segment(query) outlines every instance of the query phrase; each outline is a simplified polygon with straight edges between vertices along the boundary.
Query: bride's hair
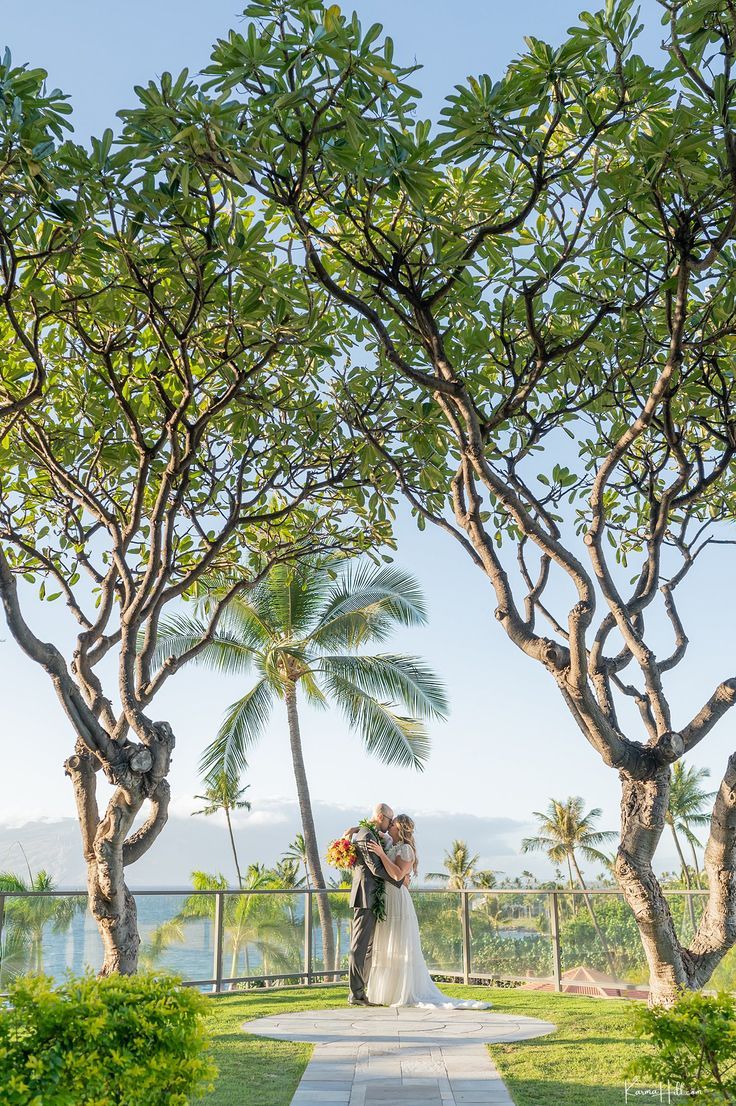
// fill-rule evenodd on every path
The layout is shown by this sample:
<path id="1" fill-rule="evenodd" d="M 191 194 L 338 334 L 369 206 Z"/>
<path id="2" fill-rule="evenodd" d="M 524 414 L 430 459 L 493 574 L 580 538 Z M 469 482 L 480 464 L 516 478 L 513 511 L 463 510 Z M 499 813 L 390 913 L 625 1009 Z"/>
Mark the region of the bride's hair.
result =
<path id="1" fill-rule="evenodd" d="M 408 843 L 413 851 L 414 856 L 413 871 L 415 876 L 418 872 L 418 858 L 414 835 L 415 824 L 412 818 L 406 814 L 397 814 L 393 820 L 393 824 L 399 829 L 398 844 Z"/>

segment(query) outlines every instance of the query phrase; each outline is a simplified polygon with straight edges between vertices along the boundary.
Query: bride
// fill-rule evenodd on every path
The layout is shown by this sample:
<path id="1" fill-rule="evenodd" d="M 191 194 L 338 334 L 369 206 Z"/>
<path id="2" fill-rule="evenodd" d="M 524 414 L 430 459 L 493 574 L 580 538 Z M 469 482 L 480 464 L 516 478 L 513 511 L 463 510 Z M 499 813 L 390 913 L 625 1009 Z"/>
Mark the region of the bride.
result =
<path id="1" fill-rule="evenodd" d="M 385 882 L 386 904 L 386 918 L 376 925 L 367 993 L 368 1000 L 375 1005 L 483 1009 L 490 1007 L 491 1003 L 452 999 L 442 993 L 432 981 L 422 952 L 417 917 L 408 887 L 411 876 L 419 871 L 414 840 L 414 822 L 407 814 L 400 814 L 393 819 L 387 830 L 393 842 L 386 851 L 378 842 L 369 841 L 367 847 L 379 857 L 389 875 L 402 882 L 399 887 Z"/>

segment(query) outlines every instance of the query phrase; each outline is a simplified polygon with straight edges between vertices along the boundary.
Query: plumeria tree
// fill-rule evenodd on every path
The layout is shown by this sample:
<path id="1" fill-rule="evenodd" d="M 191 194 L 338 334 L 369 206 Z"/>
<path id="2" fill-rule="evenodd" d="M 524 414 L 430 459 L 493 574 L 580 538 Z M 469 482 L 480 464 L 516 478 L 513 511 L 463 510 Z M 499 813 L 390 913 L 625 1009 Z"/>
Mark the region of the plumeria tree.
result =
<path id="1" fill-rule="evenodd" d="M 0 597 L 10 633 L 25 654 L 48 674 L 70 726 L 70 747 L 65 766 L 76 800 L 92 909 L 105 949 L 103 973 L 135 970 L 139 944 L 135 905 L 124 872 L 150 848 L 167 822 L 173 730 L 151 712 L 155 696 L 172 674 L 208 643 L 230 598 L 259 584 L 273 565 L 336 550 L 360 550 L 388 537 L 385 521 L 367 521 L 353 454 L 363 448 L 350 427 L 325 404 L 320 375 L 335 353 L 325 298 L 307 288 L 298 267 L 267 240 L 263 220 L 242 185 L 192 161 L 162 173 L 133 147 L 113 151 L 111 130 L 87 149 L 67 143 L 52 152 L 26 149 L 43 124 L 32 120 L 45 110 L 50 144 L 57 135 L 57 98 L 45 97 L 38 77 L 12 77 L 27 90 L 3 116 L 13 142 L 14 114 L 32 118 L 17 140 L 17 201 L 25 261 L 9 235 L 5 241 L 5 321 L 0 321 L 0 364 L 6 408 L 0 434 Z M 188 652 L 153 663 L 160 620 L 168 605 L 191 593 L 203 576 L 230 569 L 239 572 L 230 589 L 211 606 L 203 639 Z M 72 635 L 49 642 L 28 593 L 33 587 L 39 602 L 64 602 Z M 85 187 L 59 195 L 58 165 Z M 180 95 L 185 84 L 165 78 L 165 95 Z M 31 257 L 33 235 L 39 237 L 39 257 Z M 14 248 L 19 260 L 15 272 L 7 267 Z M 151 103 L 160 93 L 152 88 L 141 93 Z"/>
<path id="2" fill-rule="evenodd" d="M 422 768 L 430 751 L 424 720 L 444 717 L 448 706 L 440 680 L 419 657 L 387 653 L 367 654 L 366 646 L 384 641 L 397 626 L 422 624 L 427 612 L 416 580 L 395 566 L 327 561 L 274 568 L 258 587 L 229 601 L 215 633 L 207 636 L 211 606 L 233 591 L 231 578 L 209 587 L 199 613 L 172 616 L 160 624 L 155 661 L 196 652 L 197 662 L 223 672 L 255 679 L 240 698 L 230 706 L 217 735 L 204 754 L 202 768 L 208 774 L 243 772 L 250 749 L 263 736 L 274 705 L 280 701 L 285 708 L 289 745 L 302 822 L 305 869 L 317 893 L 326 971 L 334 964 L 334 945 L 332 919 L 315 826 L 302 744 L 299 698 L 321 709 L 334 704 L 371 753 L 385 763 Z"/>
<path id="3" fill-rule="evenodd" d="M 68 305 L 83 296 L 83 288 L 66 274 L 74 271 L 74 261 L 90 242 L 85 224 L 67 219 L 69 201 L 62 197 L 72 191 L 79 209 L 84 209 L 90 198 L 89 182 L 76 164 L 58 151 L 69 125 L 71 108 L 61 90 L 46 87 L 46 71 L 14 63 L 7 47 L 0 63 L 0 338 L 3 354 L 0 376 L 0 419 L 7 419 L 27 408 L 41 395 L 46 381 L 47 359 L 58 351 L 57 309 L 63 302 Z"/>
<path id="4" fill-rule="evenodd" d="M 249 5 L 250 28 L 217 42 L 206 77 L 218 129 L 208 128 L 202 158 L 236 179 L 245 175 L 279 234 L 292 236 L 312 281 L 341 311 L 347 358 L 332 379 L 336 407 L 371 445 L 376 486 L 405 496 L 421 527 L 436 525 L 488 580 L 490 602 L 501 632 L 554 682 L 581 736 L 622 780 L 622 823 L 615 875 L 637 918 L 648 961 L 653 1001 L 671 1002 L 680 987 L 701 987 L 736 939 L 736 758 L 729 759 L 715 799 L 705 860 L 710 896 L 691 944 L 681 943 L 651 862 L 665 825 L 671 765 L 699 744 L 736 701 L 736 677 L 717 671 L 691 717 L 675 718 L 667 686 L 689 647 L 677 597 L 696 564 L 728 536 L 733 516 L 734 378 L 727 368 L 736 327 L 732 240 L 736 223 L 736 162 L 733 12 L 727 0 L 662 0 L 666 52 L 660 69 L 647 64 L 634 51 L 640 28 L 631 0 L 608 0 L 603 11 L 584 14 L 559 47 L 529 37 L 525 51 L 497 81 L 485 75 L 467 80 L 448 97 L 438 130 L 420 116 L 410 69 L 395 64 L 390 38 L 320 0 Z M 205 141 L 189 96 L 161 110 L 145 104 L 130 121 L 131 142 L 146 138 L 162 166 L 174 165 Z"/>

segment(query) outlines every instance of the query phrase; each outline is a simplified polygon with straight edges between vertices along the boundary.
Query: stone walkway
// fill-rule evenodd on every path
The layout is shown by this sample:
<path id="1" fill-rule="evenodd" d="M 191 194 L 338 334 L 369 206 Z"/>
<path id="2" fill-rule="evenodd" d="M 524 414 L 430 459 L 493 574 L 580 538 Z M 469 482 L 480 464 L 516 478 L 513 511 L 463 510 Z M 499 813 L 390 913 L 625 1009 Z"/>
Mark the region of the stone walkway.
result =
<path id="1" fill-rule="evenodd" d="M 246 1023 L 242 1027 L 245 1032 L 277 1039 L 316 1043 L 315 1050 L 292 1101 L 292 1106 L 471 1106 L 513 1106 L 512 1100 L 486 1048 L 486 1043 L 516 1041 L 552 1033 L 556 1027 L 549 1022 L 485 1010 L 428 1010 L 409 1008 L 357 1008 L 287 1013 Z"/>

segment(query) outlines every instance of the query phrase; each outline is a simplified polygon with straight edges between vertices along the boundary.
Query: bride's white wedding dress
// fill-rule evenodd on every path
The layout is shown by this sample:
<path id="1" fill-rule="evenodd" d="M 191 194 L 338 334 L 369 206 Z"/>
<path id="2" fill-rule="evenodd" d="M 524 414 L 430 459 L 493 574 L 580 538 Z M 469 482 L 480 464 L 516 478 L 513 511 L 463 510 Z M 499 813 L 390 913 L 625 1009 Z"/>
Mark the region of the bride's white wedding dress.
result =
<path id="1" fill-rule="evenodd" d="M 367 994 L 369 1001 L 379 1005 L 458 1009 L 488 1009 L 491 1003 L 452 999 L 442 993 L 432 980 L 422 952 L 418 922 L 412 899 L 406 886 L 397 887 L 386 882 L 386 918 L 376 924 Z M 387 856 L 395 862 L 415 859 L 409 844 L 398 844 L 387 849 Z"/>

